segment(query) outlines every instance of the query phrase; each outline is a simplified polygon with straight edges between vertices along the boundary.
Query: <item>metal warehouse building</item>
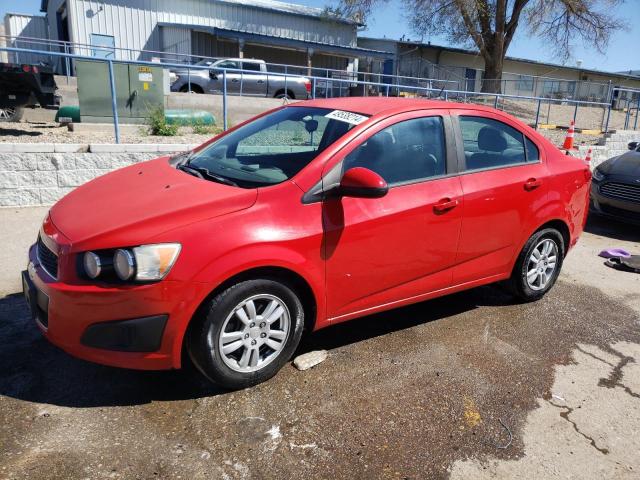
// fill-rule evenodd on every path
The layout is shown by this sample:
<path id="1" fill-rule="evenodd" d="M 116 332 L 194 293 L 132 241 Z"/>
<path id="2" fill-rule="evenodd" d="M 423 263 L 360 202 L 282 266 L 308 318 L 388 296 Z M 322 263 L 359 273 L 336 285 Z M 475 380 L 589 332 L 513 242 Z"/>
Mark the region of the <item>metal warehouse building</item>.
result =
<path id="1" fill-rule="evenodd" d="M 583 68 L 579 66 L 559 65 L 506 56 L 501 88 L 503 93 L 524 96 L 536 96 L 561 99 L 567 97 L 590 101 L 606 101 L 613 87 L 640 89 L 640 77 L 630 73 L 613 73 Z M 364 48 L 388 51 L 394 58 L 388 61 L 384 73 L 403 76 L 447 80 L 446 88 L 476 92 L 480 91 L 484 74 L 484 59 L 475 51 L 404 40 L 400 40 L 360 37 L 357 44 Z M 620 95 L 637 99 L 637 94 L 623 91 Z M 374 62 L 374 73 L 377 66 Z"/>
<path id="2" fill-rule="evenodd" d="M 150 60 L 153 54 L 141 54 L 141 50 L 173 53 L 176 59 L 187 61 L 186 55 L 214 57 L 234 57 L 257 58 L 276 63 L 357 71 L 357 58 L 388 58 L 388 53 L 357 46 L 357 22 L 327 14 L 324 10 L 269 0 L 42 0 L 41 9 L 45 14 L 48 39 L 72 42 L 74 46 L 73 53 L 133 60 Z M 24 35 L 25 29 L 7 28 L 7 35 L 16 36 Z M 40 22 L 39 17 L 33 17 L 32 22 Z"/>

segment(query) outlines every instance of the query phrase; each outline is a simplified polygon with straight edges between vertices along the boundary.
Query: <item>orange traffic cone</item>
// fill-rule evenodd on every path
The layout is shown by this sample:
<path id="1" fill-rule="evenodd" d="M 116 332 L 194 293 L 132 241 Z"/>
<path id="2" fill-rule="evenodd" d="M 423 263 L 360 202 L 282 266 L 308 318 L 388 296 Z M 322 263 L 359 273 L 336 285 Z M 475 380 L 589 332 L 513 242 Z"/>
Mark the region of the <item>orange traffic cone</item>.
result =
<path id="1" fill-rule="evenodd" d="M 585 160 L 586 163 L 590 163 L 592 159 L 592 148 L 589 148 L 586 155 Z"/>
<path id="2" fill-rule="evenodd" d="M 570 123 L 569 129 L 565 138 L 564 143 L 562 148 L 566 150 L 569 150 L 573 149 L 574 134 L 575 128 L 573 119 Z"/>

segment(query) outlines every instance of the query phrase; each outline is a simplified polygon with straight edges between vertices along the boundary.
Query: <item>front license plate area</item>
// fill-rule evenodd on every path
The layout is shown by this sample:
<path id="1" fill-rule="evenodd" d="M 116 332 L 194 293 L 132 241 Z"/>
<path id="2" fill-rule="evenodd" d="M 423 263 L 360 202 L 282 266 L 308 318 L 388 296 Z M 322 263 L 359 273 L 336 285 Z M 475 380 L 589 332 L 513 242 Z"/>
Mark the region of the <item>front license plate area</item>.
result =
<path id="1" fill-rule="evenodd" d="M 24 271 L 22 275 L 23 293 L 30 310 L 31 318 L 40 324 L 43 328 L 48 328 L 48 312 L 49 300 L 48 296 L 36 288 L 34 284 L 29 277 L 28 272 Z"/>

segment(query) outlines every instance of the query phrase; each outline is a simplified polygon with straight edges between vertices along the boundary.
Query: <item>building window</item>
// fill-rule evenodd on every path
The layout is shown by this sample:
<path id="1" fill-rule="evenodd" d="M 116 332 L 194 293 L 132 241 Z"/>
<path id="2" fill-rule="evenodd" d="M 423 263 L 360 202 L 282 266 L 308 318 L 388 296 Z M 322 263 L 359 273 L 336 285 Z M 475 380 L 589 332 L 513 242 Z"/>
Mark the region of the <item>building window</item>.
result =
<path id="1" fill-rule="evenodd" d="M 91 46 L 93 47 L 92 54 L 94 57 L 112 59 L 115 57 L 115 45 L 114 36 L 108 35 L 95 34 L 91 34 Z"/>
<path id="2" fill-rule="evenodd" d="M 517 84 L 517 89 L 523 91 L 529 91 L 529 92 L 533 91 L 534 81 L 533 77 L 532 76 L 522 75 L 518 75 Z"/>

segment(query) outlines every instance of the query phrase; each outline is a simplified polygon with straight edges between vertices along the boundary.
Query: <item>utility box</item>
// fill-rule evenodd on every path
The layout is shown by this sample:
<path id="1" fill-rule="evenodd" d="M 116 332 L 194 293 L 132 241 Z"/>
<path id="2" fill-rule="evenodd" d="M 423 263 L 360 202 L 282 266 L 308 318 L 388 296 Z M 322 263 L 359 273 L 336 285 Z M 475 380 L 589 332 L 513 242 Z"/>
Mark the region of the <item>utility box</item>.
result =
<path id="1" fill-rule="evenodd" d="M 145 123 L 151 112 L 159 107 L 164 109 L 163 72 L 162 67 L 121 64 L 113 63 L 113 71 L 115 83 L 117 107 L 119 121 L 123 123 Z M 81 122 L 105 123 L 113 121 L 113 116 L 108 64 L 100 61 L 76 61 L 77 86 L 80 110 Z"/>

